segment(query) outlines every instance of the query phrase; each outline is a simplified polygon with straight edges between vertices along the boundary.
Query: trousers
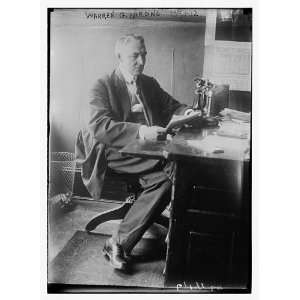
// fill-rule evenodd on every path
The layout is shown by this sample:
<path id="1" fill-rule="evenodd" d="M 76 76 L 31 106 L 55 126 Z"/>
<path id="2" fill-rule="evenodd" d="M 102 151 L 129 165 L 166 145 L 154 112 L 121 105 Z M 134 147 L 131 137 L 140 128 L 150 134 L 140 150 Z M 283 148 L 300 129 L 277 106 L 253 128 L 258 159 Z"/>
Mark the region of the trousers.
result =
<path id="1" fill-rule="evenodd" d="M 108 167 L 118 173 L 123 173 L 136 174 L 139 179 L 139 182 L 143 190 L 125 216 L 112 236 L 113 240 L 121 245 L 126 253 L 129 254 L 148 228 L 154 223 L 156 218 L 162 213 L 170 201 L 171 197 L 171 189 L 174 172 L 174 163 L 166 160 L 157 160 L 126 156 L 122 156 L 113 149 L 108 149 L 106 153 Z"/>

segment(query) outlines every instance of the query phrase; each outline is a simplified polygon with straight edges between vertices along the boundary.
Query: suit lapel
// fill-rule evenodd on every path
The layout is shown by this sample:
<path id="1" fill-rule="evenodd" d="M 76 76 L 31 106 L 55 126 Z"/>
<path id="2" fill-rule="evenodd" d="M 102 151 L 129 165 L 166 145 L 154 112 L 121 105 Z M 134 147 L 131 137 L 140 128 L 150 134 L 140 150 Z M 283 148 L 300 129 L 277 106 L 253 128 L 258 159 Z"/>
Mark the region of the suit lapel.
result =
<path id="1" fill-rule="evenodd" d="M 119 113 L 120 117 L 124 122 L 126 120 L 130 112 L 131 106 L 130 99 L 124 77 L 123 76 L 119 70 L 117 69 L 113 74 L 114 88 L 115 86 L 116 96 L 117 106 L 120 108 Z"/>

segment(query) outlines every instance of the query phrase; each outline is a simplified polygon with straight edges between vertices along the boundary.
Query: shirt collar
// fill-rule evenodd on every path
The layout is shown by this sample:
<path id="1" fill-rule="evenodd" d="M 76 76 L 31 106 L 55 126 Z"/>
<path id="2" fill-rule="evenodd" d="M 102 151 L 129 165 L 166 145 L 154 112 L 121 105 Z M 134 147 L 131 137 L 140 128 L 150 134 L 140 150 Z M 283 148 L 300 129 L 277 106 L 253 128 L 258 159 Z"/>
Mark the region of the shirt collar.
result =
<path id="1" fill-rule="evenodd" d="M 123 76 L 126 82 L 126 83 L 131 84 L 132 82 L 136 82 L 137 78 L 138 77 L 131 75 L 120 63 L 119 68 L 120 72 Z"/>

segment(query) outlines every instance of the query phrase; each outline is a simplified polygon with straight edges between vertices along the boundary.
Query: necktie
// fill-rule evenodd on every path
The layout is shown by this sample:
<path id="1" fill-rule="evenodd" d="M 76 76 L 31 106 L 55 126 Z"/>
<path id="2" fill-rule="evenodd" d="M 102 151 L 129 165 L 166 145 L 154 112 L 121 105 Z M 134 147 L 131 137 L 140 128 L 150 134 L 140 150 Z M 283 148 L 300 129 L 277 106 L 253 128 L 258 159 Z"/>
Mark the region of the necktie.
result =
<path id="1" fill-rule="evenodd" d="M 127 83 L 128 89 L 131 95 L 131 111 L 134 116 L 134 119 L 139 123 L 145 124 L 149 124 L 148 116 L 147 115 L 144 109 L 144 105 L 143 105 L 141 89 L 139 85 L 137 80 L 134 81 L 128 82 Z"/>
<path id="2" fill-rule="evenodd" d="M 127 82 L 127 86 L 130 93 L 132 111 L 137 111 L 142 112 L 143 110 L 143 101 L 142 103 L 140 88 L 138 87 L 137 82 L 136 80 L 131 80 L 133 81 Z"/>

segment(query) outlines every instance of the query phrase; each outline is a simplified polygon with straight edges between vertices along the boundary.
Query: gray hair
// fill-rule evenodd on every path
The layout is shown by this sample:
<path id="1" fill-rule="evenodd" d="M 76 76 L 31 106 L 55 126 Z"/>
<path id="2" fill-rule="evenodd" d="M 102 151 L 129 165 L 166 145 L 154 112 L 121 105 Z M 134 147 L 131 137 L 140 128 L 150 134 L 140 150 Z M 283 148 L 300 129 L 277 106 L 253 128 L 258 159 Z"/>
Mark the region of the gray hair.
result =
<path id="1" fill-rule="evenodd" d="M 139 41 L 143 44 L 145 45 L 144 39 L 143 36 L 134 34 L 128 34 L 123 36 L 116 42 L 115 49 L 115 54 L 118 59 L 119 57 L 119 56 L 122 51 L 124 46 L 134 40 L 138 40 Z"/>

